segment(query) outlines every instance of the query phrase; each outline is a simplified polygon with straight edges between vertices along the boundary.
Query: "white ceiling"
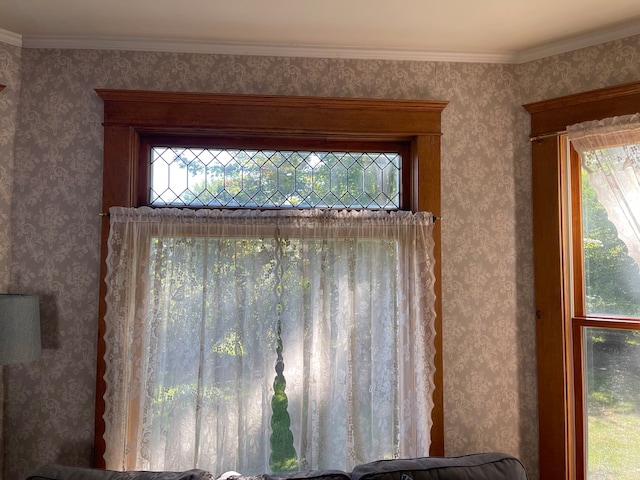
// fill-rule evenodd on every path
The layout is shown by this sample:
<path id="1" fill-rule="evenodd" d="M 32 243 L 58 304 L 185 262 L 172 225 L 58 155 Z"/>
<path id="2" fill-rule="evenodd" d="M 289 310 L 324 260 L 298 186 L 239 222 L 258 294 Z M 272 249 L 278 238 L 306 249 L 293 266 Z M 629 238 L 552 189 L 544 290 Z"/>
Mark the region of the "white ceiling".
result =
<path id="1" fill-rule="evenodd" d="M 55 48 L 117 48 L 122 49 L 301 56 L 518 63 L 640 33 L 640 0 L 439 0 L 264 0 L 0 0 L 0 40 L 28 47 Z"/>

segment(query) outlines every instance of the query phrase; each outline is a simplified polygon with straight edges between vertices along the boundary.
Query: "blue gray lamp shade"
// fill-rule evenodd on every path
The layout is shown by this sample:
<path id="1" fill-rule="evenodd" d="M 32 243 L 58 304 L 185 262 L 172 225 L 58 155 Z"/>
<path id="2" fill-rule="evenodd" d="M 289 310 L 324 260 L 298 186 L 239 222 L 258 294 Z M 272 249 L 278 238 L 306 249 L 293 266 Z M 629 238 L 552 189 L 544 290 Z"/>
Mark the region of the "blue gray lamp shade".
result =
<path id="1" fill-rule="evenodd" d="M 39 297 L 34 295 L 0 294 L 0 365 L 33 361 L 41 356 Z"/>

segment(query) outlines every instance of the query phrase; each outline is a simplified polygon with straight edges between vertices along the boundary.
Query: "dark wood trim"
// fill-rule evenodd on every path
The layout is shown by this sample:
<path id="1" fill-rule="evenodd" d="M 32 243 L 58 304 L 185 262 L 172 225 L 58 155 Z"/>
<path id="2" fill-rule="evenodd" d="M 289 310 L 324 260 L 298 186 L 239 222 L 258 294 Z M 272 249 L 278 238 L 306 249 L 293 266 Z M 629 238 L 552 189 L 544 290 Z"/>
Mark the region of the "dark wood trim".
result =
<path id="1" fill-rule="evenodd" d="M 601 328 L 612 328 L 624 330 L 640 330 L 640 319 L 634 318 L 622 318 L 594 317 L 577 316 L 573 318 L 573 323 L 582 326 L 580 327 Z"/>
<path id="2" fill-rule="evenodd" d="M 566 127 L 573 124 L 615 116 L 636 113 L 630 106 L 640 104 L 640 81 L 566 96 L 523 105 L 525 109 L 531 114 L 531 136 L 551 134 L 565 131 Z"/>
<path id="3" fill-rule="evenodd" d="M 441 206 L 441 177 L 440 166 L 441 144 L 439 136 L 425 136 L 415 136 L 411 143 L 412 177 L 413 183 L 411 209 L 415 211 L 430 211 L 440 218 Z M 445 455 L 444 440 L 444 404 L 443 381 L 442 289 L 441 256 L 441 221 L 436 221 L 433 231 L 435 264 L 434 273 L 436 281 L 434 287 L 436 299 L 435 309 L 436 315 L 435 326 L 436 336 L 434 341 L 435 345 L 435 359 L 436 371 L 434 375 L 435 389 L 433 393 L 433 399 L 434 405 L 432 415 L 431 446 L 430 455 L 441 456 Z"/>
<path id="4" fill-rule="evenodd" d="M 0 92 L 6 88 L 6 86 L 4 85 L 0 85 Z"/>
<path id="5" fill-rule="evenodd" d="M 573 341 L 574 382 L 573 386 L 576 400 L 575 405 L 576 418 L 585 418 L 586 409 L 585 384 L 584 341 Z M 640 330 L 640 320 L 634 319 L 625 319 L 597 318 L 577 316 L 572 319 L 572 332 L 573 338 L 577 338 L 584 339 L 584 330 L 586 327 L 593 328 L 610 328 L 629 330 Z M 576 450 L 576 465 L 586 467 L 587 429 L 584 422 L 576 421 L 575 426 Z M 585 480 L 587 476 L 586 468 L 576 468 L 576 480 Z"/>
<path id="6" fill-rule="evenodd" d="M 569 149 L 570 161 L 570 190 L 569 194 L 570 198 L 571 218 L 571 250 L 573 254 L 572 262 L 573 266 L 573 278 L 580 279 L 584 278 L 583 234 L 582 231 L 583 221 L 581 195 L 582 188 L 581 169 L 581 163 L 579 155 L 575 149 L 570 144 Z M 586 314 L 585 310 L 585 294 L 583 282 L 573 282 L 573 316 L 583 316 Z"/>
<path id="7" fill-rule="evenodd" d="M 569 124 L 640 112 L 640 81 L 523 105 L 531 115 L 531 136 L 551 135 L 532 142 L 532 170 L 535 286 L 537 326 L 537 358 L 539 411 L 540 477 L 549 480 L 584 478 L 584 452 L 577 449 L 585 447 L 576 437 L 584 430 L 576 423 L 582 421 L 580 404 L 575 399 L 577 393 L 575 383 L 581 371 L 572 342 L 571 268 L 580 268 L 568 258 L 571 253 L 570 228 L 572 223 L 568 189 L 574 180 L 567 178 L 564 139 L 561 135 Z"/>
<path id="8" fill-rule="evenodd" d="M 537 319 L 536 340 L 538 367 L 538 409 L 540 436 L 539 440 L 541 479 L 569 479 L 569 419 L 571 418 L 566 387 L 569 375 L 566 359 L 566 330 L 568 322 L 564 321 L 569 305 L 565 271 L 567 262 L 563 246 L 565 242 L 563 220 L 566 213 L 560 200 L 563 194 L 564 173 L 558 160 L 561 156 L 561 143 L 559 138 L 548 138 L 541 142 L 534 143 L 532 149 L 535 160 L 532 173 L 533 193 L 534 267 L 535 271 L 536 315 Z"/>
<path id="9" fill-rule="evenodd" d="M 149 203 L 150 181 L 149 175 L 141 174 L 148 171 L 148 166 L 151 148 L 160 146 L 181 147 L 223 148 L 236 149 L 265 150 L 274 149 L 299 151 L 304 150 L 342 152 L 346 151 L 353 152 L 399 153 L 402 159 L 407 159 L 409 155 L 409 142 L 395 141 L 371 141 L 334 139 L 329 137 L 313 138 L 309 136 L 292 138 L 283 136 L 239 135 L 222 135 L 214 134 L 203 136 L 196 136 L 148 135 L 140 135 L 139 174 L 137 192 L 138 197 L 137 205 L 145 205 Z M 410 197 L 411 189 L 405 187 L 411 185 L 410 176 L 410 169 L 405 168 L 401 170 L 402 177 L 400 181 L 400 209 L 410 209 L 411 204 Z"/>
<path id="10" fill-rule="evenodd" d="M 401 142 L 410 153 L 411 165 L 410 173 L 414 192 L 403 192 L 403 198 L 410 199 L 412 210 L 429 211 L 440 218 L 440 155 L 441 113 L 448 102 L 369 99 L 210 94 L 97 89 L 97 94 L 104 100 L 104 173 L 102 211 L 107 212 L 111 206 L 139 207 L 144 201 L 137 188 L 145 182 L 143 169 L 139 167 L 141 138 L 152 135 L 174 135 L 225 138 L 244 137 L 260 138 L 275 137 L 296 141 L 315 140 L 359 142 Z M 104 282 L 106 250 L 109 226 L 108 219 L 104 216 L 102 225 L 100 302 L 99 310 L 94 466 L 104 468 L 104 398 L 104 323 L 106 286 Z M 441 271 L 440 222 L 434 228 L 436 271 L 437 316 L 436 323 L 436 366 L 431 455 L 444 455 L 444 423 L 443 410 Z"/>
<path id="11" fill-rule="evenodd" d="M 577 419 L 584 418 L 586 404 L 584 395 L 585 391 L 584 386 L 584 358 L 583 341 L 573 342 L 573 363 L 574 379 L 573 383 L 575 418 Z M 586 450 L 587 445 L 586 436 L 586 428 L 583 421 L 575 421 L 574 426 L 575 448 L 575 480 L 585 480 L 586 476 L 586 463 L 587 459 Z M 583 337 L 583 325 L 573 320 L 572 325 L 572 337 L 577 339 Z"/>
<path id="12" fill-rule="evenodd" d="M 369 139 L 368 137 L 407 139 L 415 135 L 440 133 L 440 114 L 447 102 L 397 100 L 239 95 L 109 90 L 95 90 L 105 102 L 104 125 L 125 125 L 139 129 L 191 131 L 196 134 L 198 129 L 237 134 L 262 134 L 309 135 Z"/>
<path id="13" fill-rule="evenodd" d="M 95 89 L 103 100 L 110 103 L 129 102 L 142 102 L 142 103 L 187 105 L 198 104 L 244 106 L 253 107 L 284 108 L 295 107 L 346 110 L 350 111 L 356 109 L 369 111 L 376 110 L 390 111 L 397 110 L 414 110 L 426 112 L 441 111 L 449 103 L 445 101 L 383 99 L 339 97 L 289 96 L 249 94 L 233 94 L 198 92 L 149 91 L 137 90 L 103 89 Z"/>

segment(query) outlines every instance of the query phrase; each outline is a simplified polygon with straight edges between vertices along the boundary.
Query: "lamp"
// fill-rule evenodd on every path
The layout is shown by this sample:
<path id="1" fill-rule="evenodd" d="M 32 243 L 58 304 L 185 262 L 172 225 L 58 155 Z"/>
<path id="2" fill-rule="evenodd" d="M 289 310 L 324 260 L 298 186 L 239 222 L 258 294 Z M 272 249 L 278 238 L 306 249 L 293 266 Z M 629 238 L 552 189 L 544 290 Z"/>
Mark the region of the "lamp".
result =
<path id="1" fill-rule="evenodd" d="M 38 296 L 32 295 L 8 294 L 0 294 L 0 365 L 32 361 L 40 357 L 41 352 L 39 301 Z"/>

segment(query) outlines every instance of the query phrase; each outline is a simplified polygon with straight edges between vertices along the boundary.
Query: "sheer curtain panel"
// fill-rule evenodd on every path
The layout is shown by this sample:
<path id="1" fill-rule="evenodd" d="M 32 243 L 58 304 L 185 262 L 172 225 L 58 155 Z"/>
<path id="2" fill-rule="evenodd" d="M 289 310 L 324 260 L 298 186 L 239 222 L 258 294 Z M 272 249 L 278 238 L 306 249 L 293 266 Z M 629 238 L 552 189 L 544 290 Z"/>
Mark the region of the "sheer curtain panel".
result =
<path id="1" fill-rule="evenodd" d="M 199 467 L 217 474 L 233 469 L 244 474 L 327 468 L 352 469 L 357 463 L 399 456 L 421 456 L 429 453 L 434 365 L 434 318 L 432 217 L 429 213 L 313 210 L 246 211 L 133 208 L 111 208 L 107 263 L 105 438 L 108 469 L 180 470 Z"/>
<path id="2" fill-rule="evenodd" d="M 620 239 L 627 247 L 630 255 L 640 267 L 640 113 L 586 122 L 567 127 L 568 136 L 575 149 L 580 155 L 583 168 L 588 172 L 590 181 L 597 193 L 599 202 L 605 207 L 610 221 L 615 225 Z"/>

